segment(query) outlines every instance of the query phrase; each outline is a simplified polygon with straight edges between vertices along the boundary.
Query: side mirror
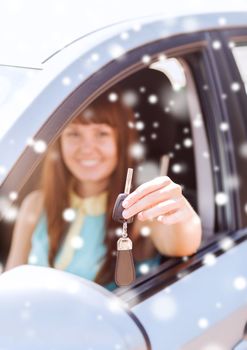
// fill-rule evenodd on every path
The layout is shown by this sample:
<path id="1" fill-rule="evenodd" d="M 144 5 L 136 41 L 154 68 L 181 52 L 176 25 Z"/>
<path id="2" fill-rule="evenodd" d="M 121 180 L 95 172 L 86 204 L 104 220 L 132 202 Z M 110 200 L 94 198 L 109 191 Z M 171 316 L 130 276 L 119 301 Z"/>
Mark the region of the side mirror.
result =
<path id="1" fill-rule="evenodd" d="M 46 349 L 55 350 L 82 350 L 150 350 L 149 342 L 144 330 L 134 315 L 125 306 L 121 299 L 95 283 L 81 278 L 68 273 L 50 268 L 25 265 L 4 273 L 0 277 L 0 330 L 1 348 L 15 350 L 42 350 Z"/>

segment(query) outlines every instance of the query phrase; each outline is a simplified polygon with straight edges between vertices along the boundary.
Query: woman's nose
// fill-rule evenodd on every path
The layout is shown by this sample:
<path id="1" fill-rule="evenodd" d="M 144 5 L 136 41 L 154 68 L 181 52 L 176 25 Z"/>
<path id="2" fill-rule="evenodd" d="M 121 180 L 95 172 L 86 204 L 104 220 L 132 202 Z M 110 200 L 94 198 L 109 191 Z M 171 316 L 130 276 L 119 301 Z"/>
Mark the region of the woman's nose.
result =
<path id="1" fill-rule="evenodd" d="M 81 140 L 79 148 L 81 153 L 87 153 L 92 151 L 95 147 L 95 143 L 93 139 L 91 137 L 87 136 L 85 138 L 84 136 Z"/>

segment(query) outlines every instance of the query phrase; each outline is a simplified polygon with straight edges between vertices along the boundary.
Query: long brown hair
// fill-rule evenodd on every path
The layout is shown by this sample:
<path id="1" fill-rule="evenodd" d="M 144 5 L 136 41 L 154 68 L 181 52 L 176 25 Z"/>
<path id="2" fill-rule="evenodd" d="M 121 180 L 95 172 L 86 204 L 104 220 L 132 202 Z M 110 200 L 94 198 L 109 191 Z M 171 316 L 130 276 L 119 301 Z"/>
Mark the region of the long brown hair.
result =
<path id="1" fill-rule="evenodd" d="M 128 167 L 135 168 L 138 162 L 129 152 L 131 146 L 138 141 L 138 136 L 136 131 L 133 127 L 134 118 L 133 111 L 121 102 L 121 95 L 118 91 L 118 100 L 114 102 L 108 101 L 109 92 L 103 94 L 98 98 L 85 110 L 78 115 L 72 122 L 85 124 L 96 123 L 105 123 L 116 129 L 117 135 L 118 165 L 111 176 L 110 182 L 110 188 L 108 188 L 108 198 L 106 210 L 105 231 L 105 243 L 107 250 L 102 266 L 96 277 L 95 281 L 101 284 L 105 284 L 113 280 L 115 261 L 114 253 L 116 248 L 116 228 L 121 225 L 112 220 L 112 213 L 114 204 L 118 194 L 124 192 L 124 184 Z M 60 139 L 58 139 L 50 148 L 44 161 L 42 176 L 42 190 L 44 194 L 44 207 L 47 217 L 47 226 L 49 238 L 49 249 L 48 258 L 50 266 L 54 266 L 54 260 L 62 240 L 68 229 L 68 225 L 64 220 L 62 216 L 63 210 L 69 207 L 69 194 L 70 188 L 69 184 L 73 181 L 73 177 L 67 169 L 61 156 Z M 132 189 L 135 189 L 135 175 L 132 184 Z M 135 241 L 135 236 L 131 238 Z"/>

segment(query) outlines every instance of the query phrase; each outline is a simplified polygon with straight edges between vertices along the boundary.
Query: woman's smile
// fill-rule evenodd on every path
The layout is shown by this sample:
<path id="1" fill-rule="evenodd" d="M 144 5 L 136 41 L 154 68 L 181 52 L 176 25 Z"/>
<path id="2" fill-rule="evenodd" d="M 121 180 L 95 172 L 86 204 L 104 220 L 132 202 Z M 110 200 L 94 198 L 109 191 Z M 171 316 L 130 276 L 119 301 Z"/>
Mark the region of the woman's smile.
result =
<path id="1" fill-rule="evenodd" d="M 66 166 L 78 181 L 83 193 L 85 192 L 85 188 L 89 188 L 90 184 L 94 186 L 94 189 L 100 188 L 100 189 L 108 183 L 111 176 L 117 165 L 117 142 L 115 130 L 110 126 L 106 124 L 95 124 L 93 123 L 88 125 L 71 123 L 63 132 L 61 136 L 61 147 L 63 159 Z"/>

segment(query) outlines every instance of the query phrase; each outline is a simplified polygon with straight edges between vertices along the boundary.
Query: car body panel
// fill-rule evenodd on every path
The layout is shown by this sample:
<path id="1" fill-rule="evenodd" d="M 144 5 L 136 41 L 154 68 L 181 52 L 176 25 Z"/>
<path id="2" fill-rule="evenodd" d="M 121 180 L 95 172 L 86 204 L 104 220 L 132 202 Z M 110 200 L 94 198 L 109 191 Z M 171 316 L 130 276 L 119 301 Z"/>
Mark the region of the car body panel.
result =
<path id="1" fill-rule="evenodd" d="M 247 320 L 247 298 L 246 293 L 247 267 L 244 262 L 246 257 L 247 241 L 234 247 L 217 258 L 210 253 L 204 257 L 205 265 L 195 271 L 191 272 L 186 276 L 186 271 L 182 273 L 181 279 L 156 294 L 133 307 L 132 310 L 148 332 L 153 350 L 157 350 L 162 349 L 161 344 L 166 348 L 170 350 L 181 349 L 192 350 L 196 350 L 199 340 L 194 340 L 200 337 L 208 339 L 208 343 L 204 343 L 205 347 L 211 343 L 219 346 L 219 349 L 229 349 L 241 339 L 244 327 Z M 210 339 L 206 334 L 214 329 L 221 322 L 228 319 L 229 324 L 227 337 L 223 332 L 214 333 L 214 337 Z M 237 309 L 237 317 L 233 317 Z M 191 343 L 193 338 L 195 343 Z"/>

